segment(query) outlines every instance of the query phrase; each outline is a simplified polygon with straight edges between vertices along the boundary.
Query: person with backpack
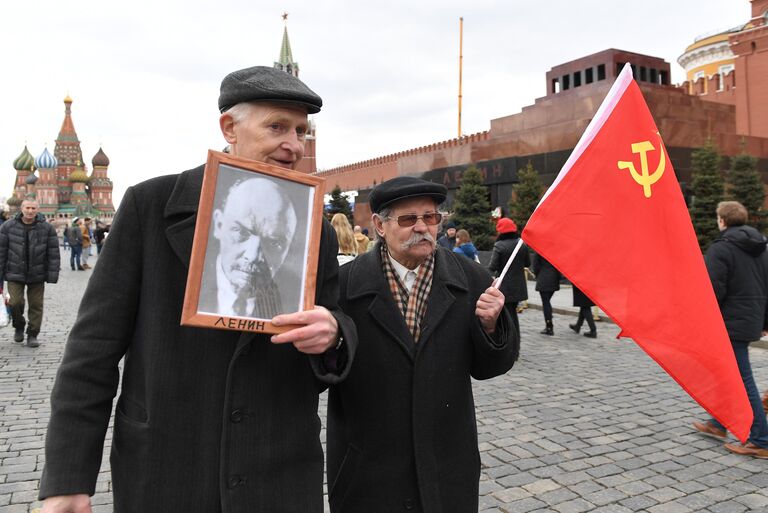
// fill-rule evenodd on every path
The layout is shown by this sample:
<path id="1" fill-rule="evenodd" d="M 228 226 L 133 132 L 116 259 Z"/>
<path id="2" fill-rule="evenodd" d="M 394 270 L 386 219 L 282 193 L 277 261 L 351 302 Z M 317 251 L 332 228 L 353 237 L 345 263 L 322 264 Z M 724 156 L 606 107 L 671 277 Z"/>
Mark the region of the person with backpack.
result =
<path id="1" fill-rule="evenodd" d="M 73 219 L 72 225 L 67 232 L 67 238 L 71 248 L 70 259 L 70 265 L 72 270 L 84 271 L 85 270 L 81 263 L 81 258 L 83 246 L 83 239 L 81 227 L 82 221 L 78 216 Z"/>

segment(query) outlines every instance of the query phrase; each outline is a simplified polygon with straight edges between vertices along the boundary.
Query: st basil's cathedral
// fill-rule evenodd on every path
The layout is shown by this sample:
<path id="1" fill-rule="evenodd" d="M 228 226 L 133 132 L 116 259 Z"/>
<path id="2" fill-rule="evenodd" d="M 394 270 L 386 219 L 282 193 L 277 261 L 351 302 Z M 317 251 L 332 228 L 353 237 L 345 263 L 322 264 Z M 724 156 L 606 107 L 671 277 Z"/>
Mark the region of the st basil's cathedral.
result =
<path id="1" fill-rule="evenodd" d="M 15 188 L 7 203 L 11 214 L 15 213 L 25 198 L 35 198 L 39 204 L 39 212 L 60 231 L 71 223 L 73 217 L 90 217 L 110 225 L 115 212 L 112 198 L 113 184 L 108 175 L 109 159 L 101 148 L 91 159 L 92 171 L 90 175 L 85 165 L 79 140 L 73 122 L 71 113 L 72 99 L 68 96 L 64 99 L 65 116 L 55 143 L 53 154 L 46 148 L 35 158 L 26 146 L 13 163 L 16 174 Z"/>

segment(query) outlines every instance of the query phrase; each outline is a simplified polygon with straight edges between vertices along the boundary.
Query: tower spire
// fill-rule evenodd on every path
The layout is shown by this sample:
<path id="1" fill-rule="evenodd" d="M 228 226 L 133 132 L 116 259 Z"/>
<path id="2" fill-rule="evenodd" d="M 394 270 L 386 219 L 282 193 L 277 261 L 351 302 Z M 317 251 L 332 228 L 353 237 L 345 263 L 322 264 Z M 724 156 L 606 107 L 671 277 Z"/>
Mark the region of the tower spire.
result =
<path id="1" fill-rule="evenodd" d="M 274 63 L 274 68 L 284 71 L 297 77 L 299 76 L 299 67 L 298 63 L 293 61 L 292 53 L 287 28 L 287 23 L 288 13 L 283 13 L 282 16 L 284 23 L 284 29 L 280 52 L 279 60 Z"/>

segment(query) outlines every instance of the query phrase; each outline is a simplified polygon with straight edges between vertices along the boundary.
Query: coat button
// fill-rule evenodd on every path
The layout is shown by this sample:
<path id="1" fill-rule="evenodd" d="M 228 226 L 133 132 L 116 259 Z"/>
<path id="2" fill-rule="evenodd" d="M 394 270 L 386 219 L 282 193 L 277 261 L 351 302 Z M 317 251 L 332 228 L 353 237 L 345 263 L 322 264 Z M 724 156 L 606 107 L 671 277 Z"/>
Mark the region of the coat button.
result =
<path id="1" fill-rule="evenodd" d="M 245 480 L 244 476 L 234 475 L 228 478 L 228 487 L 231 489 L 235 488 L 240 485 L 244 484 Z"/>
<path id="2" fill-rule="evenodd" d="M 404 499 L 403 505 L 406 510 L 412 510 L 414 507 L 414 503 L 413 499 L 406 499 L 405 501 Z"/>
<path id="3" fill-rule="evenodd" d="M 236 409 L 231 412 L 230 418 L 231 422 L 236 423 L 238 423 L 242 421 L 243 415 L 241 410 L 240 409 Z"/>

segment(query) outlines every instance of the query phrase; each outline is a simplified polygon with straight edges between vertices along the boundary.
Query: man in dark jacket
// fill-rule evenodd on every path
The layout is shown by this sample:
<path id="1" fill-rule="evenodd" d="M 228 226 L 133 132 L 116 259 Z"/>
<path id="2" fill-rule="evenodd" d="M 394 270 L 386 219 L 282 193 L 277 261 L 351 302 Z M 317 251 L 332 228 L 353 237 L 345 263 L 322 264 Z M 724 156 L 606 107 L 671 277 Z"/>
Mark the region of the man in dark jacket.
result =
<path id="1" fill-rule="evenodd" d="M 329 502 L 332 513 L 413 511 L 418 512 L 477 512 L 480 465 L 471 378 L 486 379 L 505 373 L 513 366 L 520 345 L 500 291 L 490 287 L 492 278 L 484 268 L 435 244 L 436 229 L 441 217 L 436 208 L 445 200 L 446 187 L 410 177 L 397 177 L 375 187 L 369 198 L 379 243 L 340 270 L 340 306 L 357 324 L 360 342 L 354 366 L 344 383 L 330 387 L 327 432 Z"/>
<path id="2" fill-rule="evenodd" d="M 325 222 L 321 233 L 314 309 L 273 317 L 272 324 L 300 326 L 274 336 L 252 333 L 180 326 L 180 321 L 203 177 L 202 166 L 179 174 L 159 177 L 128 188 L 83 299 L 51 394 L 51 418 L 46 439 L 46 459 L 40 490 L 44 513 L 91 512 L 89 495 L 94 493 L 113 399 L 120 383 L 119 362 L 123 359 L 122 385 L 116 408 L 110 458 L 115 513 L 218 512 L 224 513 L 267 512 L 323 513 L 323 454 L 319 436 L 318 395 L 327 385 L 344 379 L 354 355 L 357 334 L 349 318 L 337 309 L 338 285 L 337 245 L 331 224 Z M 318 113 L 323 101 L 294 76 L 270 67 L 254 67 L 232 73 L 223 79 L 219 101 L 221 129 L 232 154 L 293 170 L 303 155 L 308 113 Z"/>
<path id="3" fill-rule="evenodd" d="M 456 242 L 456 224 L 452 221 L 447 221 L 443 227 L 445 231 L 442 235 L 438 238 L 437 243 L 441 246 L 451 251 L 452 251 L 455 246 Z"/>
<path id="4" fill-rule="evenodd" d="M 45 283 L 57 283 L 60 266 L 60 259 L 57 234 L 55 228 L 45 220 L 44 216 L 37 213 L 38 203 L 33 199 L 25 199 L 21 205 L 21 211 L 13 218 L 0 226 L 0 286 L 4 280 L 8 282 L 12 322 L 15 330 L 14 341 L 20 343 L 24 341 L 24 329 L 27 324 L 27 345 L 31 347 L 39 347 L 37 338 L 42 324 L 44 289 Z M 25 287 L 27 291 L 29 324 L 24 317 L 25 302 L 24 297 Z"/>
<path id="5" fill-rule="evenodd" d="M 72 222 L 72 226 L 67 230 L 69 243 L 71 247 L 70 261 L 71 269 L 85 271 L 81 264 L 81 258 L 83 247 L 83 242 L 81 225 L 83 221 L 79 217 L 75 217 Z"/>
<path id="6" fill-rule="evenodd" d="M 744 206 L 734 200 L 719 203 L 717 210 L 717 220 L 721 233 L 708 249 L 705 256 L 705 261 L 728 334 L 732 344 L 736 360 L 754 415 L 747 445 L 726 443 L 724 447 L 733 453 L 768 459 L 768 425 L 758 390 L 753 377 L 748 350 L 749 343 L 759 339 L 768 326 L 768 255 L 766 238 L 755 229 L 746 225 L 748 214 Z M 727 437 L 726 428 L 714 418 L 706 422 L 694 422 L 694 428 L 705 434 L 722 439 Z"/>

